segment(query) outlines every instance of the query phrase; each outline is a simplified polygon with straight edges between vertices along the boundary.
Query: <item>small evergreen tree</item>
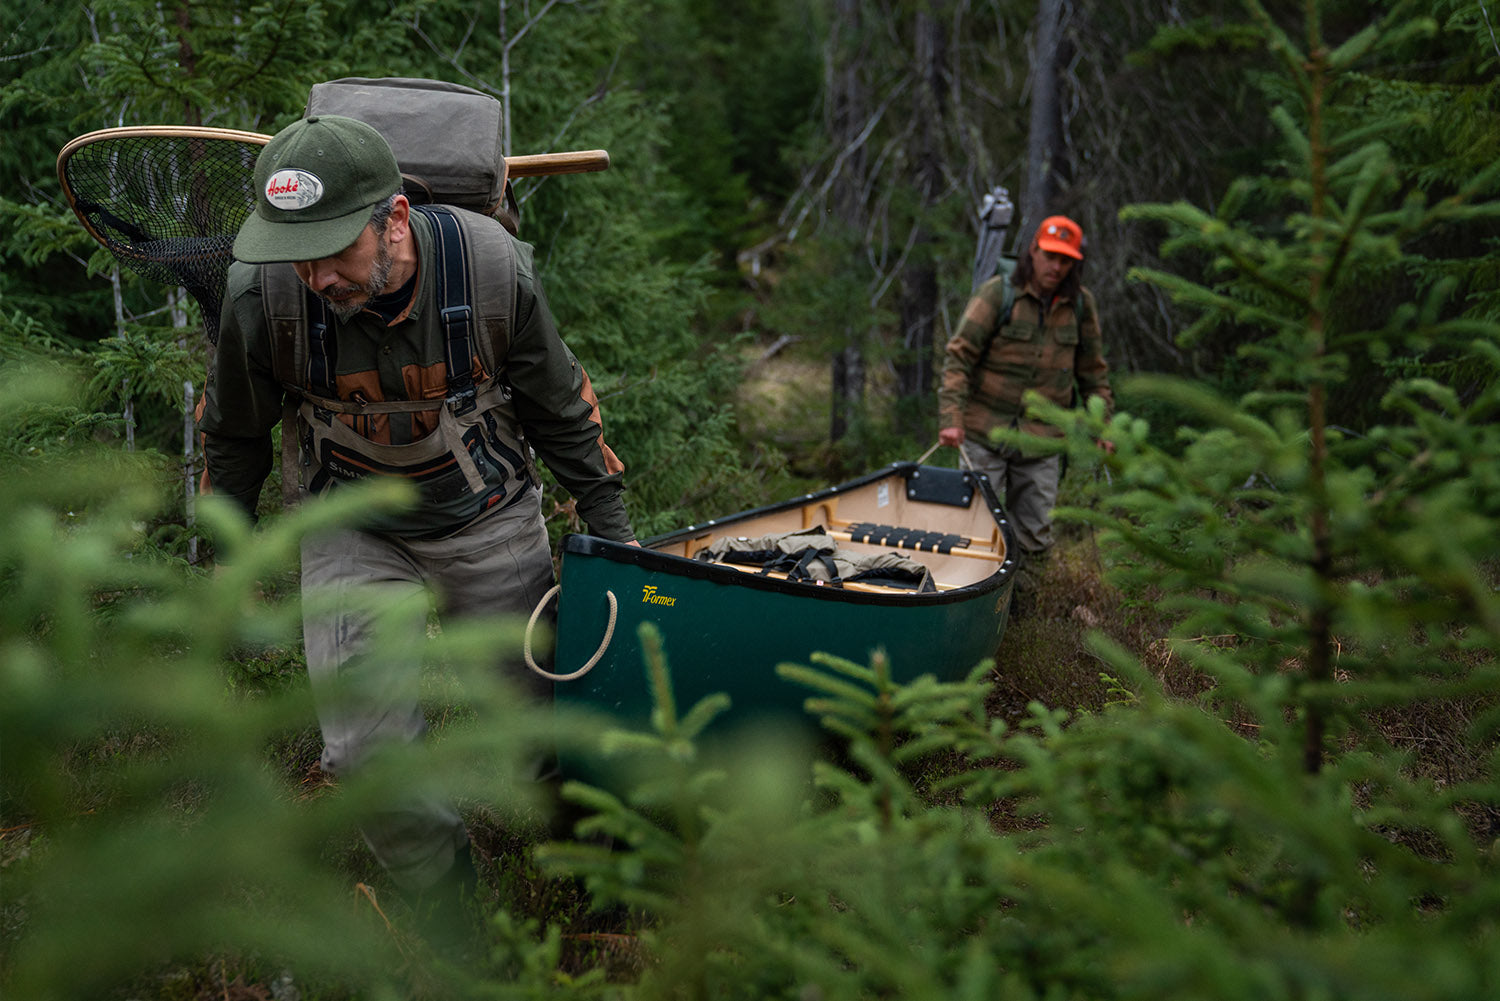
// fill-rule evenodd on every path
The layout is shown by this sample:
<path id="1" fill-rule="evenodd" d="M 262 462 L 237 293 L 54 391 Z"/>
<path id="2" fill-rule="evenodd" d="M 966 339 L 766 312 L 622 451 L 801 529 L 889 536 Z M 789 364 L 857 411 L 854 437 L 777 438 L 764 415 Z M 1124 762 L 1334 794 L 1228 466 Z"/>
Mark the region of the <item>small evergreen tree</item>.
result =
<path id="1" fill-rule="evenodd" d="M 1452 303 L 1453 279 L 1434 281 L 1372 329 L 1347 323 L 1338 306 L 1411 257 L 1405 248 L 1434 229 L 1485 226 L 1499 215 L 1500 163 L 1474 175 L 1451 194 L 1430 202 L 1419 190 L 1403 190 L 1384 133 L 1405 127 L 1402 116 L 1371 120 L 1350 110 L 1363 102 L 1363 86 L 1344 86 L 1359 64 L 1432 32 L 1433 24 L 1399 9 L 1338 45 L 1323 40 L 1314 18 L 1301 46 L 1251 6 L 1299 101 L 1275 112 L 1284 145 L 1281 171 L 1238 180 L 1212 214 L 1186 205 L 1135 207 L 1126 217 L 1162 221 L 1171 231 L 1167 249 L 1204 252 L 1215 264 L 1212 286 L 1155 271 L 1140 273 L 1201 313 L 1187 336 L 1205 336 L 1227 321 L 1256 326 L 1264 335 L 1241 352 L 1260 379 L 1256 390 L 1233 403 L 1185 382 L 1152 378 L 1134 391 L 1176 401 L 1186 415 L 1178 457 L 1144 448 L 1123 417 L 1118 510 L 1129 517 L 1110 525 L 1147 555 L 1159 585 L 1182 604 L 1188 633 L 1242 637 L 1242 663 L 1296 707 L 1304 732 L 1305 767 L 1315 773 L 1349 717 L 1390 696 L 1389 684 L 1410 683 L 1414 670 L 1442 671 L 1448 657 L 1473 648 L 1470 627 L 1492 625 L 1487 603 L 1500 535 L 1491 530 L 1500 506 L 1477 459 L 1497 447 L 1489 419 L 1496 404 L 1496 325 L 1465 315 L 1464 303 Z M 1331 423 L 1328 400 L 1363 358 L 1385 359 L 1419 353 L 1440 342 L 1465 353 L 1484 376 L 1464 394 L 1427 377 L 1395 381 L 1383 398 L 1390 422 L 1359 436 Z M 1434 548 L 1431 535 L 1450 539 Z"/>
<path id="2" fill-rule="evenodd" d="M 1500 164 L 1492 163 L 1439 198 L 1405 186 L 1385 135 L 1408 126 L 1404 115 L 1371 115 L 1360 65 L 1432 35 L 1434 23 L 1400 6 L 1338 44 L 1325 38 L 1314 13 L 1300 44 L 1252 2 L 1253 22 L 1279 63 L 1289 101 L 1273 115 L 1283 140 L 1276 170 L 1237 181 L 1212 213 L 1183 204 L 1133 207 L 1125 218 L 1162 223 L 1170 233 L 1166 250 L 1198 252 L 1214 264 L 1208 283 L 1150 270 L 1136 276 L 1161 286 L 1201 316 L 1187 334 L 1201 337 L 1232 321 L 1262 332 L 1240 352 L 1259 384 L 1236 401 L 1180 379 L 1139 378 L 1130 391 L 1172 404 L 1183 421 L 1172 451 L 1150 445 L 1142 422 L 1121 414 L 1106 433 L 1117 440 L 1113 489 L 1099 499 L 1112 513 L 1071 512 L 1107 530 L 1122 588 L 1155 596 L 1180 616 L 1172 650 L 1207 679 L 1203 704 L 1255 738 L 1257 755 L 1281 770 L 1286 804 L 1264 801 L 1254 811 L 1301 810 L 1315 825 L 1278 816 L 1273 864 L 1238 881 L 1290 925 L 1329 934 L 1376 920 L 1414 928 L 1427 919 L 1458 929 L 1471 917 L 1449 880 L 1495 881 L 1482 847 L 1500 813 L 1493 762 L 1500 641 L 1500 502 L 1492 457 L 1500 447 L 1500 329 L 1451 297 L 1457 281 L 1424 268 L 1410 248 L 1434 231 L 1486 230 L 1500 214 Z M 1436 344 L 1464 360 L 1469 374 L 1461 387 L 1426 373 L 1383 386 L 1384 421 L 1357 435 L 1331 422 L 1329 399 L 1371 361 L 1420 357 Z M 1373 278 L 1404 267 L 1415 277 L 1415 302 L 1393 309 L 1374 327 L 1349 322 L 1338 305 L 1359 297 Z M 1400 732 L 1402 721 L 1438 721 L 1450 769 L 1434 773 L 1419 742 Z M 1341 861 L 1315 846 L 1319 825 L 1344 808 L 1355 819 Z M 1391 896 L 1349 880 L 1362 865 L 1392 879 Z M 1096 414 L 1072 421 L 1079 442 L 1105 429 Z M 1221 789 L 1241 805 L 1261 796 L 1247 780 Z M 1166 794 L 1190 778 L 1173 768 L 1151 780 Z M 1230 851 L 1237 866 L 1254 856 L 1246 843 Z"/>

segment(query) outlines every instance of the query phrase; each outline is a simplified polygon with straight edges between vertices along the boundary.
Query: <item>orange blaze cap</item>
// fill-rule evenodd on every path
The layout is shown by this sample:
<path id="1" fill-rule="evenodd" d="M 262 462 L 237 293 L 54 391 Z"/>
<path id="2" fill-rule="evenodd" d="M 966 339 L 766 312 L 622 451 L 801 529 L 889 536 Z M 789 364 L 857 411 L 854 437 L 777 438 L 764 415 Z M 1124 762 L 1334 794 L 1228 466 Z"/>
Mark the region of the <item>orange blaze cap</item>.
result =
<path id="1" fill-rule="evenodd" d="M 1063 216 L 1052 216 L 1044 220 L 1038 228 L 1035 242 L 1040 249 L 1062 254 L 1079 260 L 1083 260 L 1081 228 L 1072 220 Z"/>

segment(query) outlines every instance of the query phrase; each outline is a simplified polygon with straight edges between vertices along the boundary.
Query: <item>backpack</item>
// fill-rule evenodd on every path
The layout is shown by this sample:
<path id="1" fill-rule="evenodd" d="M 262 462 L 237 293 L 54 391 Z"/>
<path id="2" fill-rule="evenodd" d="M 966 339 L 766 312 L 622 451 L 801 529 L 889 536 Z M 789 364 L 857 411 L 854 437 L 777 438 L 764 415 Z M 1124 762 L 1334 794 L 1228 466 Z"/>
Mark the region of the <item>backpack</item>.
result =
<path id="1" fill-rule="evenodd" d="M 760 568 L 760 575 L 781 574 L 791 581 L 842 587 L 846 583 L 866 583 L 927 593 L 937 590 L 930 571 L 923 563 L 893 552 L 864 555 L 840 548 L 820 525 L 810 529 L 759 537 L 720 536 L 710 545 L 697 551 L 692 558 L 698 561 Z M 855 540 L 877 542 L 869 537 Z"/>
<path id="2" fill-rule="evenodd" d="M 406 183 L 408 199 L 414 204 L 445 203 L 497 218 L 515 235 L 519 227 L 519 210 L 509 183 L 504 153 L 502 107 L 497 99 L 465 86 L 440 81 L 408 78 L 364 78 L 350 77 L 315 84 L 309 91 L 303 118 L 324 113 L 354 118 L 371 125 L 388 140 Z"/>

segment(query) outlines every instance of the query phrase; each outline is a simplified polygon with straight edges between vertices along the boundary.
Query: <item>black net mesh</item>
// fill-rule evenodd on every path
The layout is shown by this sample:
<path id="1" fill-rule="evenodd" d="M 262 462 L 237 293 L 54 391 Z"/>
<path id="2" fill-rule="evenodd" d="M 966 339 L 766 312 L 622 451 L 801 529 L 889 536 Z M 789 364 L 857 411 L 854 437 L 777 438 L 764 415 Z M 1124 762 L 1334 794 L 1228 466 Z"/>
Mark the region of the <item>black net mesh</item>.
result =
<path id="1" fill-rule="evenodd" d="M 253 166 L 262 144 L 243 137 L 130 134 L 106 135 L 73 149 L 63 166 L 63 175 L 76 212 L 122 265 L 151 280 L 184 287 L 200 305 L 207 334 L 216 342 L 219 316 L 235 233 L 254 205 Z"/>

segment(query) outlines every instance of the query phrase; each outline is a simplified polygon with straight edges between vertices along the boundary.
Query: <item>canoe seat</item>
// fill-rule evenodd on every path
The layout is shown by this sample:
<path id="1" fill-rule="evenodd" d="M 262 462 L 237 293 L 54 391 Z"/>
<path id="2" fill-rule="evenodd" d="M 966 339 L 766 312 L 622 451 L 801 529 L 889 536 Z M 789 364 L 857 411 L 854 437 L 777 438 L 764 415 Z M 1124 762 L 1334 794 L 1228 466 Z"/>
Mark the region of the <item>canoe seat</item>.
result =
<path id="1" fill-rule="evenodd" d="M 862 522 L 850 524 L 845 530 L 853 541 L 928 552 L 949 553 L 955 548 L 967 548 L 971 542 L 966 536 Z"/>

